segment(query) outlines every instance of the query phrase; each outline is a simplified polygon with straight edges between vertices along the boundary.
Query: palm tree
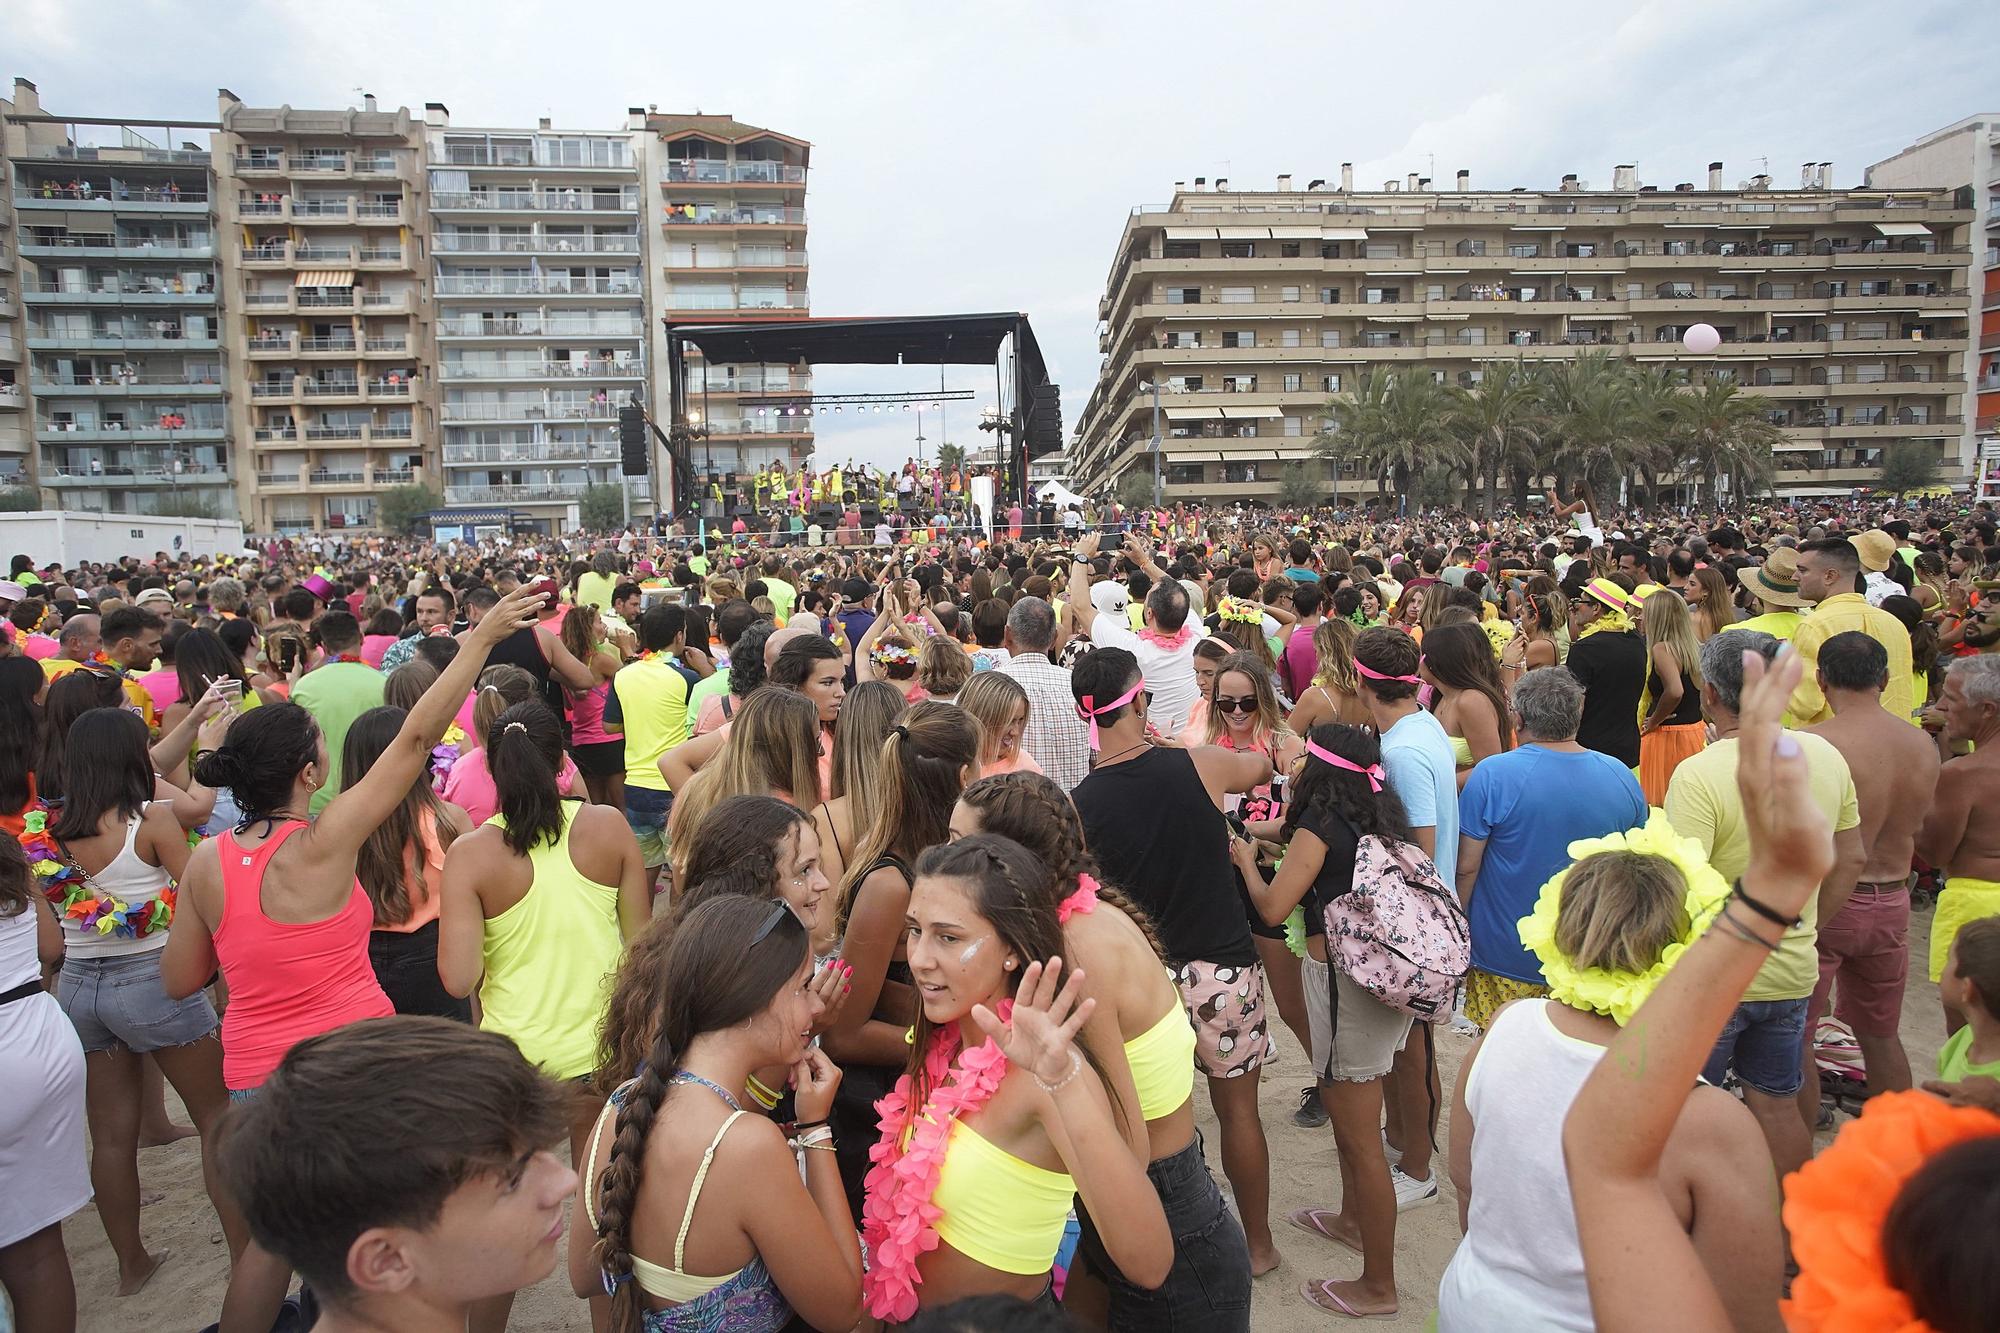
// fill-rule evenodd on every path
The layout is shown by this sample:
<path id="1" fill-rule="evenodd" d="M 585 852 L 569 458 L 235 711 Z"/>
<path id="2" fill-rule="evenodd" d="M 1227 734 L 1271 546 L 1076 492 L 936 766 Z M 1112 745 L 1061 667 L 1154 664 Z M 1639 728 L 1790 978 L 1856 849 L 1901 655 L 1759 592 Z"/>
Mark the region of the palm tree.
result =
<path id="1" fill-rule="evenodd" d="M 1449 389 L 1448 424 L 1460 443 L 1468 472 L 1468 499 L 1477 494 L 1480 515 L 1490 517 L 1496 507 L 1501 470 L 1531 458 L 1535 440 L 1537 384 L 1521 362 L 1490 364 L 1475 387 Z"/>
<path id="2" fill-rule="evenodd" d="M 1687 393 L 1687 373 L 1666 366 L 1644 369 L 1629 365 L 1630 417 L 1627 434 L 1634 447 L 1629 463 L 1639 482 L 1635 489 L 1640 504 L 1651 505 L 1657 501 L 1660 477 L 1676 475 L 1680 467 L 1680 425 Z"/>
<path id="3" fill-rule="evenodd" d="M 1338 462 L 1345 457 L 1360 458 L 1375 472 L 1379 497 L 1387 480 L 1398 495 L 1409 495 L 1411 478 L 1431 464 L 1456 465 L 1458 448 L 1446 425 L 1448 397 L 1429 371 L 1417 368 L 1397 370 L 1373 366 L 1363 374 L 1352 395 L 1333 398 L 1327 408 L 1327 425 L 1314 445 L 1317 452 Z"/>
<path id="4" fill-rule="evenodd" d="M 1615 479 L 1629 474 L 1640 450 L 1632 435 L 1632 369 L 1628 364 L 1597 351 L 1570 360 L 1546 362 L 1539 369 L 1540 433 L 1544 448 L 1542 458 L 1547 470 L 1553 473 L 1559 490 L 1570 477 L 1580 478 L 1590 493 L 1592 514 L 1604 513 L 1598 496 L 1615 487 Z"/>
<path id="5" fill-rule="evenodd" d="M 1782 432 L 1765 418 L 1766 404 L 1759 396 L 1744 393 L 1732 379 L 1717 378 L 1679 393 L 1672 436 L 1683 475 L 1689 479 L 1729 477 L 1732 494 L 1741 497 L 1768 486 L 1773 472 L 1773 446 L 1782 439 Z"/>

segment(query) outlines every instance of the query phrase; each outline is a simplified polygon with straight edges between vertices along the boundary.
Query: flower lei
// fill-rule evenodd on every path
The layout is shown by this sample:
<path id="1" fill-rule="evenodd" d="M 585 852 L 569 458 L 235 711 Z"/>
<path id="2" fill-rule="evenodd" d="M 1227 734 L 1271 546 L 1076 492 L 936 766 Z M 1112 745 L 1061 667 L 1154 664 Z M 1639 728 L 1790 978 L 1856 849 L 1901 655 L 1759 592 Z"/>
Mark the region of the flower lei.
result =
<path id="1" fill-rule="evenodd" d="M 177 886 L 170 884 L 156 897 L 134 909 L 125 901 L 93 889 L 81 868 L 61 850 L 47 830 L 49 807 L 42 803 L 24 817 L 24 830 L 19 840 L 32 872 L 41 880 L 44 893 L 62 920 L 85 932 L 138 939 L 169 928 L 177 897 Z"/>
<path id="2" fill-rule="evenodd" d="M 1626 633 L 1633 632 L 1634 626 L 1625 612 L 1611 608 L 1603 608 L 1600 613 L 1577 637 L 1579 641 L 1599 632 L 1618 633 Z"/>
<path id="3" fill-rule="evenodd" d="M 1218 602 L 1217 613 L 1220 620 L 1227 622 L 1247 623 L 1261 625 L 1263 618 L 1261 607 L 1257 603 L 1226 596 Z"/>
<path id="4" fill-rule="evenodd" d="M 1916 1316 L 1910 1298 L 1889 1281 L 1881 1236 L 1886 1215 L 1909 1178 L 1935 1154 L 1970 1139 L 2000 1135 L 2000 1117 L 1976 1108 L 1956 1107 L 1921 1091 L 1888 1092 L 1868 1100 L 1861 1117 L 1845 1126 L 1830 1147 L 1787 1180 L 1782 1214 L 1801 1270 L 1781 1308 L 1786 1327 L 1798 1333 L 1840 1333 L 1844 1330 L 1881 1330 L 1885 1333 L 1934 1333 L 1932 1325 Z"/>
<path id="5" fill-rule="evenodd" d="M 881 1138 L 868 1152 L 873 1164 L 866 1175 L 862 1230 L 870 1262 L 862 1281 L 864 1302 L 871 1315 L 893 1322 L 905 1322 L 917 1312 L 918 1258 L 940 1244 L 935 1225 L 943 1211 L 933 1202 L 954 1121 L 985 1106 L 1008 1071 L 1008 1059 L 992 1039 L 959 1055 L 962 1038 L 955 1025 L 933 1030 L 923 1063 L 931 1097 L 921 1109 L 912 1106 L 915 1082 L 907 1072 L 876 1105 Z M 1003 1022 L 1011 1016 L 1012 1002 L 1003 1002 L 998 1013 Z"/>
<path id="6" fill-rule="evenodd" d="M 870 649 L 870 660 L 878 666 L 899 665 L 915 666 L 918 661 L 916 653 L 906 644 L 898 640 L 879 640 Z"/>
<path id="7" fill-rule="evenodd" d="M 1193 628 L 1187 624 L 1172 634 L 1166 634 L 1150 628 L 1144 628 L 1138 631 L 1138 638 L 1167 652 L 1174 652 L 1185 646 L 1193 636 Z"/>
<path id="8" fill-rule="evenodd" d="M 1694 939 L 1711 924 L 1729 896 L 1729 885 L 1709 864 L 1698 843 L 1676 833 L 1662 812 L 1654 809 L 1646 825 L 1604 837 L 1574 841 L 1567 847 L 1573 863 L 1550 878 L 1542 887 L 1532 912 L 1519 921 L 1518 932 L 1523 945 L 1538 957 L 1552 998 L 1575 1008 L 1605 1014 L 1623 1026 Z M 1577 967 L 1555 944 L 1556 926 L 1563 883 L 1574 864 L 1594 854 L 1621 851 L 1661 857 L 1679 869 L 1688 887 L 1684 906 L 1690 923 L 1682 939 L 1668 944 L 1657 962 L 1643 971 Z"/>
<path id="9" fill-rule="evenodd" d="M 447 728 L 440 741 L 431 751 L 431 769 L 434 788 L 441 793 L 453 768 L 461 756 L 466 736 L 464 731 L 454 720 Z"/>

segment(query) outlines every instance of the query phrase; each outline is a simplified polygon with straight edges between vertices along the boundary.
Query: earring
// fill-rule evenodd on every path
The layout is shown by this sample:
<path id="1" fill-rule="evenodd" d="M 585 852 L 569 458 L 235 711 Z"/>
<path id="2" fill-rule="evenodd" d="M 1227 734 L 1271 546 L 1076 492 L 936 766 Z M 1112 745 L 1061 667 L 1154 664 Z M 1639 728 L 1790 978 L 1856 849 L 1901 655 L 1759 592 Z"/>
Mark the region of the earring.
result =
<path id="1" fill-rule="evenodd" d="M 1011 959 L 1003 960 L 1003 970 L 1012 971 L 1015 967 L 1015 960 Z"/>

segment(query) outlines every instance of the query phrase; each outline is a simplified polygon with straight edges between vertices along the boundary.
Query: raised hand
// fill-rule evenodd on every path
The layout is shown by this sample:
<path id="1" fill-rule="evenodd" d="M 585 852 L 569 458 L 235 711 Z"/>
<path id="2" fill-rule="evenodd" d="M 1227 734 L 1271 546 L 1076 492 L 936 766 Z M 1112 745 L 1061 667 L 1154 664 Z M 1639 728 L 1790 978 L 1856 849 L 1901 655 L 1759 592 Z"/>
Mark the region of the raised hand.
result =
<path id="1" fill-rule="evenodd" d="M 851 992 L 852 966 L 839 959 L 831 959 L 819 967 L 808 987 L 819 1002 L 821 1008 L 811 1025 L 815 1035 L 822 1034 L 835 1026 Z"/>
<path id="2" fill-rule="evenodd" d="M 1076 1057 L 1074 1038 L 1096 1007 L 1096 1000 L 1085 995 L 1083 971 L 1071 971 L 1066 983 L 1062 982 L 1062 959 L 1053 956 L 1046 965 L 1032 961 L 1024 970 L 1009 1021 L 1003 1024 L 994 1012 L 982 1005 L 975 1006 L 971 1015 L 982 1031 L 999 1045 L 1012 1064 L 1026 1069 L 1043 1083 L 1056 1083 L 1072 1073 Z"/>
<path id="3" fill-rule="evenodd" d="M 796 1116 L 801 1121 L 825 1120 L 830 1113 L 836 1092 L 842 1078 L 842 1071 L 816 1046 L 808 1047 L 803 1058 L 792 1066 L 792 1083 L 795 1099 Z"/>
<path id="4" fill-rule="evenodd" d="M 472 641 L 490 648 L 514 632 L 534 626 L 547 599 L 535 584 L 523 584 L 501 599 L 485 614 L 469 636 Z"/>
<path id="5" fill-rule="evenodd" d="M 1738 786 L 1751 848 L 1745 879 L 1754 878 L 1782 900 L 1771 905 L 1794 915 L 1834 865 L 1833 831 L 1827 817 L 1812 795 L 1807 760 L 1798 738 L 1785 732 L 1781 719 L 1803 672 L 1803 658 L 1786 643 L 1768 669 L 1759 653 L 1746 651 L 1738 737 Z"/>

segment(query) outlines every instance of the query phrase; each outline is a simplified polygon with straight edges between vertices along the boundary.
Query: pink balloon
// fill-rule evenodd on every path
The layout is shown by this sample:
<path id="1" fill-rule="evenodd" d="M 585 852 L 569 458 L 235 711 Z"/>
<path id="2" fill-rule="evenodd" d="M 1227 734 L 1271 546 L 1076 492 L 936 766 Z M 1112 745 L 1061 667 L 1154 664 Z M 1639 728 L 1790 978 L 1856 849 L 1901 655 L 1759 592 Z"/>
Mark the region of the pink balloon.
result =
<path id="1" fill-rule="evenodd" d="M 1685 348 L 1692 353 L 1703 354 L 1715 351 L 1721 343 L 1720 333 L 1712 326 L 1705 323 L 1696 323 L 1685 330 L 1683 341 Z"/>

